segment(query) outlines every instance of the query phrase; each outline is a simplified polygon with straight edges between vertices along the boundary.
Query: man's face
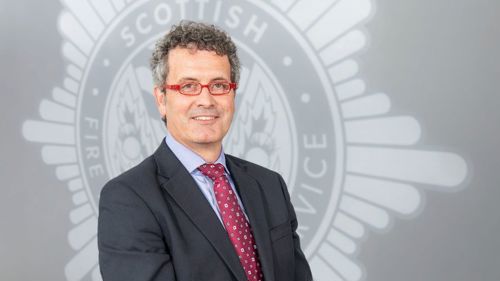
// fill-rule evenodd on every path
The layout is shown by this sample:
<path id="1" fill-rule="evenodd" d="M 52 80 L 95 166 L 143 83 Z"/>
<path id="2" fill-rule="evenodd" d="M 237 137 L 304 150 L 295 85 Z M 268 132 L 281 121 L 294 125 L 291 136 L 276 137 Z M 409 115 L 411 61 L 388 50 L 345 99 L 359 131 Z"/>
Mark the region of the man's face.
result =
<path id="1" fill-rule="evenodd" d="M 172 136 L 178 141 L 193 150 L 210 148 L 219 149 L 223 139 L 230 126 L 234 111 L 234 90 L 225 95 L 215 96 L 211 95 L 205 86 L 199 96 L 189 96 L 183 95 L 174 90 L 168 90 L 165 96 L 159 89 L 155 87 L 155 95 L 159 111 L 162 116 L 166 116 L 167 122 L 167 128 Z M 178 84 L 195 81 L 204 85 L 210 82 L 223 80 L 230 82 L 231 73 L 229 60 L 226 55 L 220 56 L 212 51 L 190 49 L 178 47 L 170 51 L 168 57 L 168 75 L 166 79 L 166 84 Z"/>

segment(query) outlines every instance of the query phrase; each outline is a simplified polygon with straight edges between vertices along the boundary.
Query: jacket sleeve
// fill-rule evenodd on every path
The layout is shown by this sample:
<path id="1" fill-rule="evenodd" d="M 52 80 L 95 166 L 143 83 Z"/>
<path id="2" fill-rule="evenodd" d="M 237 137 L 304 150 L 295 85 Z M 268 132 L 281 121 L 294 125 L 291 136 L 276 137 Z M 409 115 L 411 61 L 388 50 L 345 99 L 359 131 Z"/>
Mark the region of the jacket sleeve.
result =
<path id="1" fill-rule="evenodd" d="M 301 249 L 300 243 L 300 239 L 296 231 L 298 226 L 298 222 L 294 208 L 291 202 L 289 193 L 283 178 L 279 174 L 279 179 L 283 190 L 288 208 L 293 235 L 294 252 L 295 259 L 294 263 L 295 271 L 295 276 L 294 280 L 299 281 L 313 281 L 311 270 L 307 260 L 304 254 Z"/>
<path id="2" fill-rule="evenodd" d="M 98 234 L 99 264 L 103 281 L 154 281 L 158 280 L 167 281 L 175 281 L 175 274 L 170 255 L 165 243 L 159 223 L 145 201 L 130 187 L 123 183 L 111 181 L 101 191 L 99 203 Z"/>

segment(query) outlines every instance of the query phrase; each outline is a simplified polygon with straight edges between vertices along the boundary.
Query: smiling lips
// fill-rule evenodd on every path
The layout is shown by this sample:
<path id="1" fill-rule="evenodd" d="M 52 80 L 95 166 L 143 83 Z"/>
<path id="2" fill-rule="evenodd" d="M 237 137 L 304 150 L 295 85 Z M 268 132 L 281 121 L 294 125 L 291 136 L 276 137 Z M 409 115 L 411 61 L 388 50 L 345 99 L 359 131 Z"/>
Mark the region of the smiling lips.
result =
<path id="1" fill-rule="evenodd" d="M 215 116 L 196 116 L 192 118 L 195 120 L 200 121 L 207 121 L 214 120 L 219 117 Z"/>

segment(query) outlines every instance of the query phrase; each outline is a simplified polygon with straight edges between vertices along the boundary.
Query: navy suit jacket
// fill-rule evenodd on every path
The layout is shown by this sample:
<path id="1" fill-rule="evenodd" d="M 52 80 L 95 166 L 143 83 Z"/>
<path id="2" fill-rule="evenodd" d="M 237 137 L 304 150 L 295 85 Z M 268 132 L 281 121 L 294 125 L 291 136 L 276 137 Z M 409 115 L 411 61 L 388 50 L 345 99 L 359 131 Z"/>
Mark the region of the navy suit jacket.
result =
<path id="1" fill-rule="evenodd" d="M 246 281 L 245 274 L 226 232 L 217 216 L 197 186 L 193 178 L 163 141 L 154 154 L 135 167 L 108 182 L 101 191 L 99 206 L 98 233 L 99 261 L 101 273 L 104 281 L 172 281 Z M 296 233 L 297 221 L 285 183 L 278 173 L 235 157 L 226 154 L 226 162 L 249 219 L 257 245 L 265 281 L 307 281 L 312 280 L 310 268 L 300 247 L 299 237 Z"/>

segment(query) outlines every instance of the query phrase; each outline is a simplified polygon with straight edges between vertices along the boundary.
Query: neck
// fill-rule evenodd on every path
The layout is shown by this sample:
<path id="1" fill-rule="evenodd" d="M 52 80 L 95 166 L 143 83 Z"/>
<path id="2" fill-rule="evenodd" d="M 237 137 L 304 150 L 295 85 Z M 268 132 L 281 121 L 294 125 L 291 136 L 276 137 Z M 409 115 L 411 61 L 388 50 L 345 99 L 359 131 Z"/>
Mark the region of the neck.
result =
<path id="1" fill-rule="evenodd" d="M 194 142 L 187 143 L 182 141 L 182 140 L 177 138 L 169 132 L 170 137 L 190 150 L 198 155 L 207 163 L 214 163 L 219 157 L 221 153 L 222 149 L 222 142 L 208 143 L 192 143 Z"/>
<path id="2" fill-rule="evenodd" d="M 217 144 L 201 144 L 189 146 L 186 146 L 190 149 L 204 159 L 206 163 L 214 163 L 219 157 L 222 149 L 222 145 L 219 143 L 215 143 Z"/>

